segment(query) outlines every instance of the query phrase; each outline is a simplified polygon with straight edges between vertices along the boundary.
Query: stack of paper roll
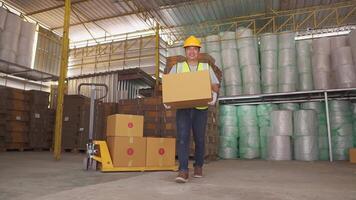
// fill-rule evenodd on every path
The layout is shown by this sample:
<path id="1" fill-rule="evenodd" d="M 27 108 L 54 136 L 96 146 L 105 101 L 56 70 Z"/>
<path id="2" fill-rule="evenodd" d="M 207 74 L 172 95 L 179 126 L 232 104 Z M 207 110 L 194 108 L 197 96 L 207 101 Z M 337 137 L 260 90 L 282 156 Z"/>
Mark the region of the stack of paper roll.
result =
<path id="1" fill-rule="evenodd" d="M 21 24 L 21 30 L 18 47 L 16 61 L 17 64 L 30 68 L 31 66 L 32 60 L 33 48 L 35 37 L 36 25 L 28 22 L 22 21 Z"/>
<path id="2" fill-rule="evenodd" d="M 6 20 L 7 14 L 8 13 L 7 10 L 6 10 L 2 8 L 0 8 L 0 31 L 3 31 L 5 27 Z"/>
<path id="3" fill-rule="evenodd" d="M 301 109 L 311 109 L 317 112 L 318 122 L 318 142 L 319 156 L 319 160 L 329 160 L 329 150 L 328 137 L 327 124 L 326 117 L 325 104 L 322 102 L 306 102 L 301 104 Z"/>
<path id="4" fill-rule="evenodd" d="M 269 132 L 268 143 L 268 160 L 292 160 L 291 139 L 292 134 L 293 136 L 293 128 L 292 111 L 288 110 L 279 110 L 277 111 L 272 111 L 271 116 L 271 128 Z"/>
<path id="5" fill-rule="evenodd" d="M 236 32 L 237 38 L 237 43 L 239 62 L 241 71 L 243 90 L 243 94 L 247 95 L 256 94 L 261 94 L 260 77 L 260 69 L 258 55 L 258 46 L 256 37 L 252 33 L 250 29 L 239 27 Z"/>
<path id="6" fill-rule="evenodd" d="M 351 47 L 347 46 L 343 46 L 336 49 L 332 51 L 332 62 L 333 70 L 335 74 L 335 78 L 336 82 L 338 88 L 349 88 L 356 87 L 356 68 L 355 68 L 352 56 L 352 51 Z"/>
<path id="7" fill-rule="evenodd" d="M 319 156 L 318 155 L 318 132 L 317 113 L 313 110 L 301 110 L 293 112 L 294 130 L 294 151 L 295 159 L 297 160 L 310 161 L 317 160 Z"/>
<path id="8" fill-rule="evenodd" d="M 220 33 L 221 43 L 221 56 L 225 59 L 222 59 L 223 77 L 224 84 L 225 88 L 225 95 L 228 96 L 232 96 L 241 95 L 242 93 L 242 86 L 241 73 L 239 63 L 237 48 L 236 41 L 235 36 L 236 38 L 236 33 L 234 32 L 222 32 Z"/>
<path id="9" fill-rule="evenodd" d="M 330 57 L 331 48 L 330 43 L 330 39 L 326 37 L 322 37 L 324 38 L 313 39 L 312 42 L 312 62 L 313 76 L 314 88 L 319 90 L 322 89 L 329 89 L 334 88 L 332 71 Z"/>
<path id="10" fill-rule="evenodd" d="M 18 49 L 19 39 L 21 27 L 21 21 L 20 17 L 14 14 L 10 13 L 8 13 L 6 17 L 5 26 L 4 24 L 4 29 L 1 33 L 0 42 L 0 59 L 10 62 L 15 63 L 16 59 L 17 49 Z"/>
<path id="11" fill-rule="evenodd" d="M 206 44 L 206 52 L 215 59 L 215 63 L 221 70 L 222 68 L 222 62 L 221 53 L 220 40 L 220 36 L 218 35 L 210 35 L 205 38 Z"/>
<path id="12" fill-rule="evenodd" d="M 292 32 L 283 32 L 278 35 L 278 91 L 281 92 L 290 92 L 297 91 L 298 87 L 298 73 L 296 63 L 296 58 L 295 37 L 294 39 L 295 34 Z"/>
<path id="13" fill-rule="evenodd" d="M 333 49 L 337 49 L 341 47 L 347 46 L 347 37 L 345 36 L 333 36 L 335 37 L 330 37 L 330 44 L 332 48 Z"/>
<path id="14" fill-rule="evenodd" d="M 219 126 L 220 132 L 219 143 L 220 141 L 219 150 L 219 157 L 223 158 L 224 159 L 233 159 L 237 158 L 238 154 L 238 126 L 237 111 L 237 107 L 235 106 L 227 105 L 223 105 L 219 107 L 219 119 L 220 121 Z"/>
<path id="15" fill-rule="evenodd" d="M 330 123 L 332 134 L 332 142 L 333 158 L 336 160 L 347 160 L 349 157 L 349 150 L 353 145 L 353 138 L 352 134 L 353 124 L 352 120 L 353 120 L 352 112 L 351 107 L 351 102 L 344 100 L 330 100 Z"/>
<path id="16" fill-rule="evenodd" d="M 261 88 L 263 93 L 274 93 L 278 92 L 278 38 L 276 34 L 268 33 L 260 35 L 260 47 L 261 69 Z"/>
<path id="17" fill-rule="evenodd" d="M 271 126 L 271 112 L 275 110 L 278 110 L 278 106 L 275 104 L 261 104 L 257 106 L 257 112 L 258 122 L 260 137 L 260 155 L 262 159 L 267 159 L 268 157 L 268 137 Z"/>
<path id="18" fill-rule="evenodd" d="M 312 90 L 314 89 L 313 76 L 312 70 L 311 55 L 311 41 L 303 40 L 302 41 L 298 41 L 296 42 L 297 54 L 297 65 L 299 77 L 299 90 L 303 91 Z"/>
<path id="19" fill-rule="evenodd" d="M 257 107 L 253 105 L 248 105 L 244 106 L 238 106 L 237 111 L 238 116 L 239 138 L 239 148 L 240 158 L 247 159 L 252 159 L 257 158 L 260 156 L 259 141 L 259 131 L 257 119 Z"/>

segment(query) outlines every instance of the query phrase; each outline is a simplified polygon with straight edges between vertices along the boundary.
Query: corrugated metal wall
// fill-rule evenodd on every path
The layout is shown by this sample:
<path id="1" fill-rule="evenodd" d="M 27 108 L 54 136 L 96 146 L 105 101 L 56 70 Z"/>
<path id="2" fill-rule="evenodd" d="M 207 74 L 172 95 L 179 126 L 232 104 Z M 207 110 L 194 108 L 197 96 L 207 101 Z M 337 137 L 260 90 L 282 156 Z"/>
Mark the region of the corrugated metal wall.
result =
<path id="1" fill-rule="evenodd" d="M 154 74 L 155 58 L 155 36 L 147 36 L 138 38 L 115 42 L 79 48 L 75 48 L 70 50 L 69 60 L 68 77 L 70 77 L 88 74 L 92 74 L 101 72 L 132 68 L 140 68 L 148 74 Z M 166 43 L 161 39 L 160 50 L 161 69 L 163 70 L 165 66 L 166 48 Z"/>
<path id="2" fill-rule="evenodd" d="M 99 83 L 106 84 L 109 89 L 107 97 L 102 101 L 107 102 L 117 102 L 121 99 L 133 99 L 138 97 L 139 89 L 149 87 L 133 81 L 118 81 L 118 72 L 112 72 L 114 73 L 93 76 L 93 77 L 70 79 L 68 82 L 68 94 L 78 94 L 78 85 L 81 83 Z M 83 87 L 81 90 L 81 94 L 90 97 L 90 87 Z M 104 95 L 104 90 L 100 88 L 97 92 L 96 99 Z"/>

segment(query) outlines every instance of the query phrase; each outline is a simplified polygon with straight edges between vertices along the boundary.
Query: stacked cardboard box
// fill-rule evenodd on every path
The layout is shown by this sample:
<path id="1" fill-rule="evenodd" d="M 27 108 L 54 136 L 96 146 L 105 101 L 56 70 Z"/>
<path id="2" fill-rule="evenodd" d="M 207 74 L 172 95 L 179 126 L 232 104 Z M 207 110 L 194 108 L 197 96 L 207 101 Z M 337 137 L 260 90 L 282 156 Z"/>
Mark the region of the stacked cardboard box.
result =
<path id="1" fill-rule="evenodd" d="M 143 137 L 144 117 L 137 115 L 132 115 L 117 114 L 108 117 L 107 126 L 107 141 L 114 167 L 172 167 L 175 163 L 175 138 L 163 138 Z"/>
<path id="2" fill-rule="evenodd" d="M 65 95 L 64 102 L 63 120 L 62 133 L 62 148 L 66 150 L 82 150 L 86 149 L 86 144 L 88 141 L 89 120 L 90 102 L 89 98 L 79 95 Z"/>
<path id="3" fill-rule="evenodd" d="M 29 97 L 30 112 L 29 121 L 29 144 L 31 148 L 38 149 L 49 149 L 51 148 L 54 129 L 54 111 L 49 109 L 49 93 L 41 91 L 32 90 L 27 92 Z"/>
<path id="4" fill-rule="evenodd" d="M 25 91 L 17 89 L 5 87 L 1 87 L 0 90 L 1 97 L 0 100 L 0 111 L 1 115 L 0 124 L 1 128 L 0 135 L 0 139 L 3 142 L 0 142 L 0 146 L 5 146 L 6 149 L 17 149 L 22 150 L 26 148 L 29 148 L 28 143 L 28 132 L 29 110 L 28 97 Z"/>
<path id="5" fill-rule="evenodd" d="M 94 138 L 102 140 L 106 140 L 106 134 L 107 128 L 106 130 L 107 125 L 106 121 L 107 121 L 108 116 L 115 114 L 116 114 L 116 110 L 118 106 L 118 104 L 114 103 L 108 103 L 98 102 L 96 105 L 96 112 L 94 116 L 95 117 L 94 128 Z"/>

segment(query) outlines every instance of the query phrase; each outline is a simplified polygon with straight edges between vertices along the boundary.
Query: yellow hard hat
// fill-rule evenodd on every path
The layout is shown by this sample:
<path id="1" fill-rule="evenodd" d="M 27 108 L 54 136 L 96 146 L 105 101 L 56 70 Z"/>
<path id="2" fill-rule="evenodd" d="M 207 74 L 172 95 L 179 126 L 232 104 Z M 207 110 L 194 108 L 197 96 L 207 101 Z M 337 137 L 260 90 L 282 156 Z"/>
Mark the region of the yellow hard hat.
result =
<path id="1" fill-rule="evenodd" d="M 184 46 L 183 46 L 184 48 L 192 46 L 201 48 L 201 41 L 197 38 L 195 36 L 191 36 L 187 38 L 184 42 Z"/>

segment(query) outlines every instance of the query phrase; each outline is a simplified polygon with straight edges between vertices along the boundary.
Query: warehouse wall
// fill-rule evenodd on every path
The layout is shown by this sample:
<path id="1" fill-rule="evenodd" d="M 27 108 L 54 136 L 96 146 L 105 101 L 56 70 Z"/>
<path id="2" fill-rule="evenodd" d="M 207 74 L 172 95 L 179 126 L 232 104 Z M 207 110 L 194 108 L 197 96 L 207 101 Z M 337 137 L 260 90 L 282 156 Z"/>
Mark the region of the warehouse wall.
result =
<path id="1" fill-rule="evenodd" d="M 78 48 L 74 48 L 70 50 L 69 61 L 68 76 L 71 77 L 80 75 L 97 73 L 107 71 L 111 71 L 123 69 L 140 67 L 140 68 L 149 74 L 154 74 L 155 58 L 155 35 L 151 36 L 143 37 L 138 38 L 98 45 Z M 160 45 L 160 52 L 161 56 L 160 61 L 160 65 L 162 72 L 165 66 L 166 44 L 162 39 Z"/>

